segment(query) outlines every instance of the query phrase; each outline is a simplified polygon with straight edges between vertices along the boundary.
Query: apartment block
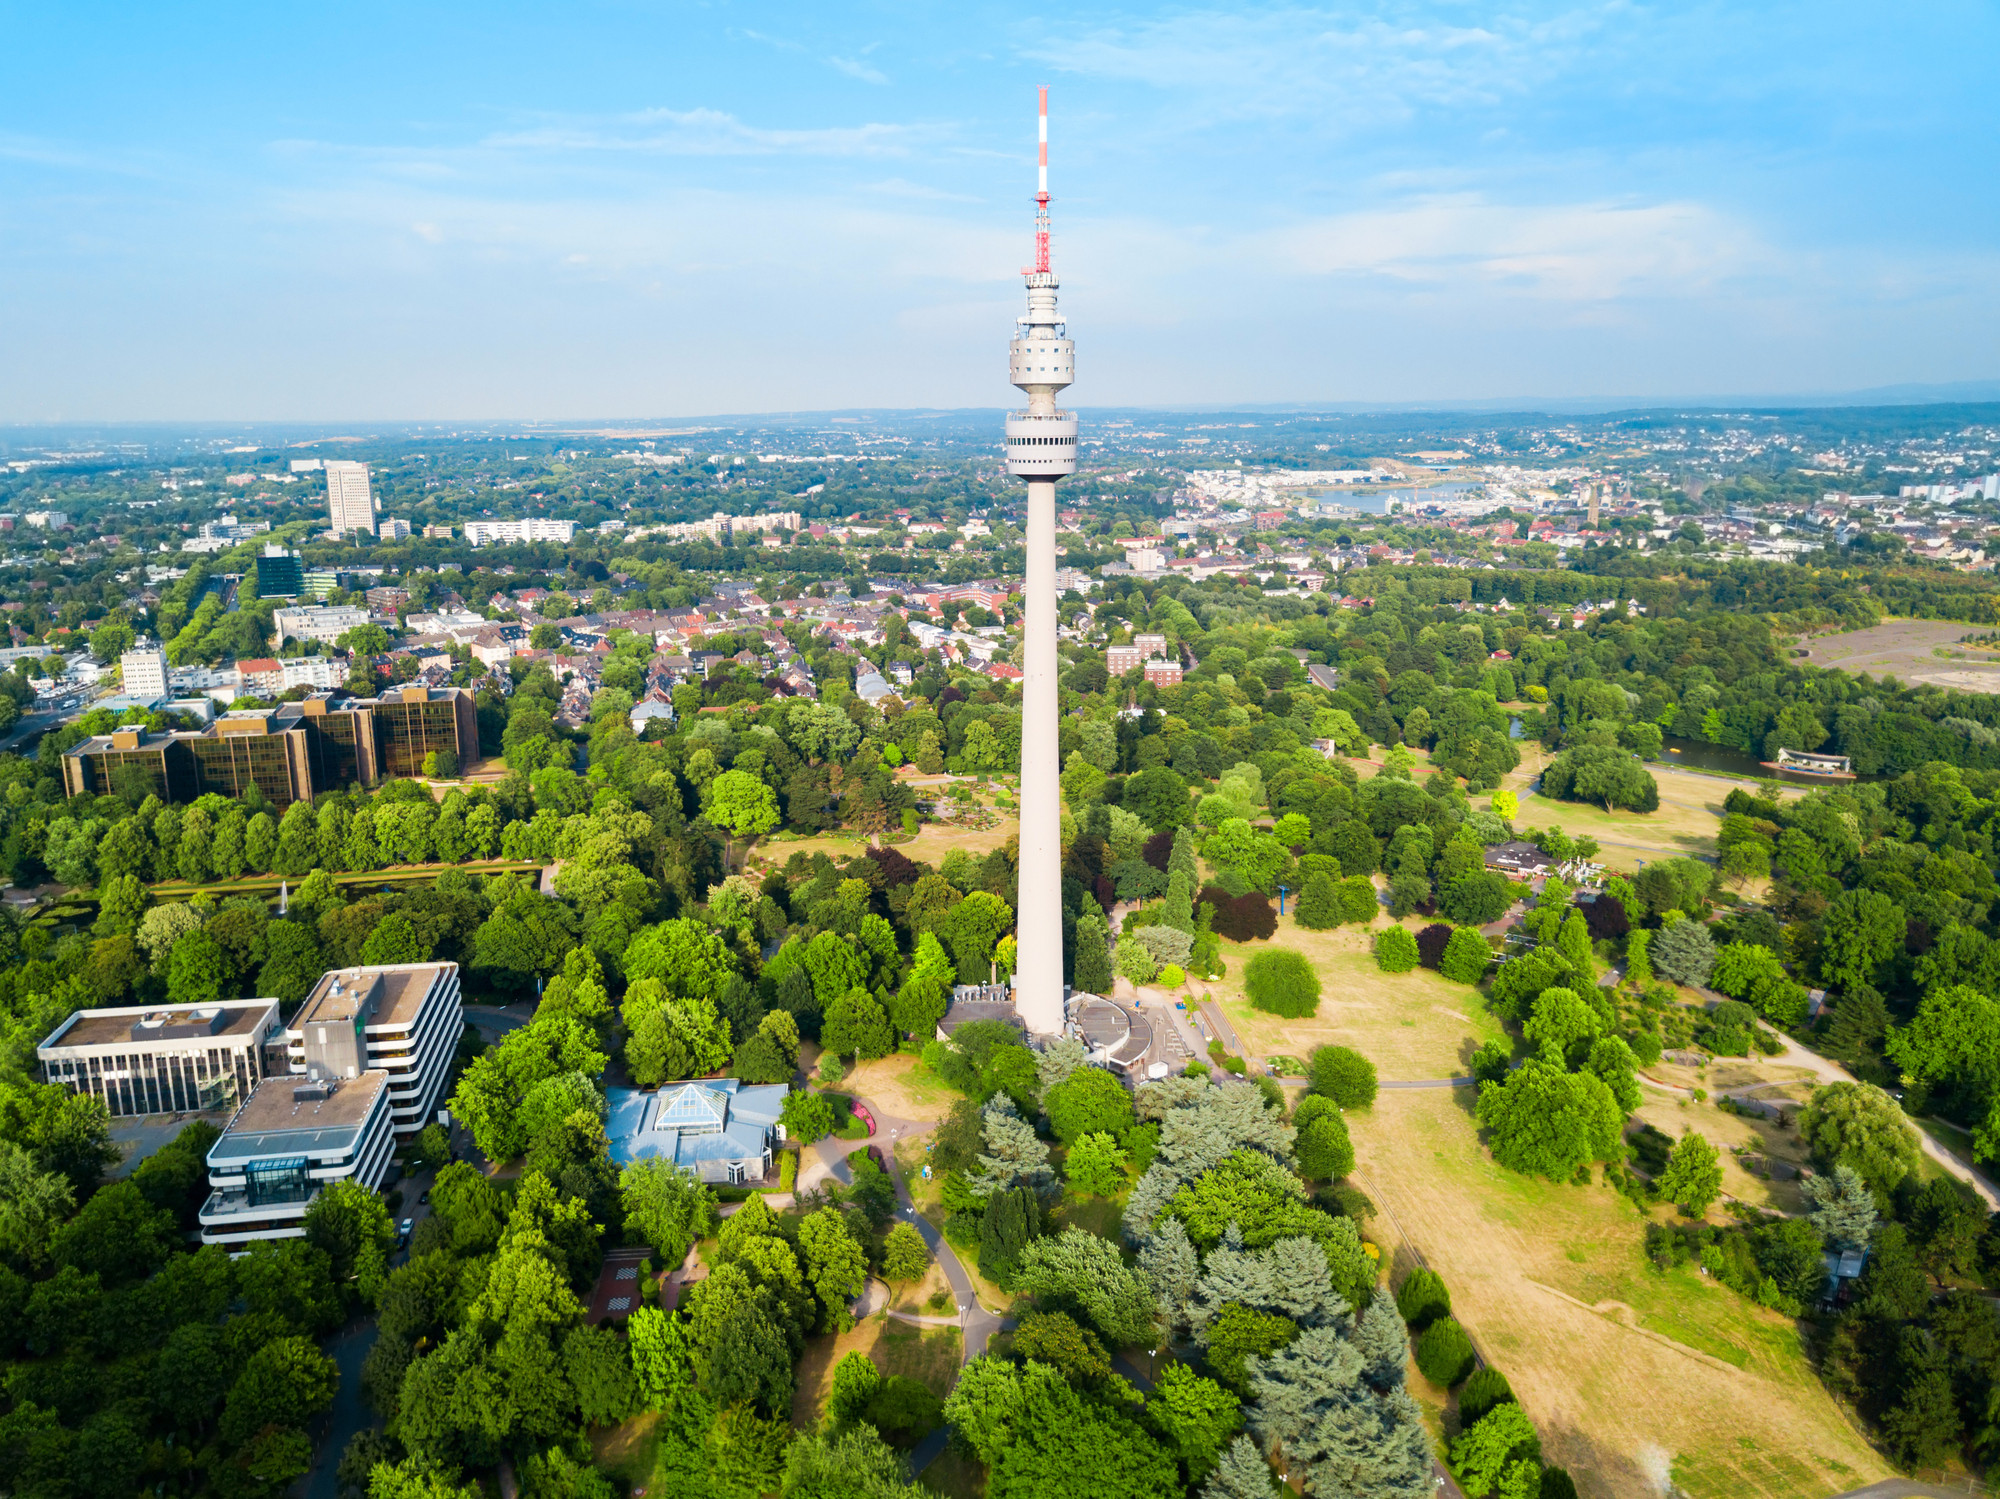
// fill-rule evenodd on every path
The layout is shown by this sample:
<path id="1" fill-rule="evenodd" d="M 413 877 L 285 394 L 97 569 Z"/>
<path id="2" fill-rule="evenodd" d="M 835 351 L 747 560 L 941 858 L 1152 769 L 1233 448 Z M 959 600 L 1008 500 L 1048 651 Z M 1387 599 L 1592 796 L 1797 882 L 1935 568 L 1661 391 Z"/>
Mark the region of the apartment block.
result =
<path id="1" fill-rule="evenodd" d="M 574 536 L 575 522 L 538 518 L 507 521 L 467 521 L 464 527 L 465 539 L 473 547 L 491 544 L 508 544 L 547 541 L 568 545 Z"/>
<path id="2" fill-rule="evenodd" d="M 1183 669 L 1180 662 L 1156 659 L 1152 659 L 1144 663 L 1144 681 L 1157 687 L 1176 686 L 1181 684 L 1183 677 Z"/>
<path id="3" fill-rule="evenodd" d="M 348 605 L 319 605 L 280 609 L 273 611 L 273 627 L 280 640 L 319 641 L 334 644 L 348 631 L 370 623 L 367 608 Z"/>
<path id="4" fill-rule="evenodd" d="M 285 1072 L 289 1066 L 277 999 L 255 997 L 200 1006 L 126 1007 L 77 1010 L 36 1047 L 44 1082 L 101 1099 L 112 1117 L 197 1111 L 233 1105 L 246 1098 L 272 1071 Z"/>
<path id="5" fill-rule="evenodd" d="M 375 509 L 370 486 L 369 469 L 365 463 L 328 459 L 323 462 L 328 486 L 329 530 L 339 536 L 358 532 L 375 534 Z"/>
<path id="6" fill-rule="evenodd" d="M 345 1081 L 380 1072 L 388 1079 L 391 1126 L 397 1135 L 413 1135 L 433 1119 L 463 1026 L 458 967 L 454 962 L 338 969 L 323 976 L 293 1019 L 287 1033 L 291 1071 L 319 1081 Z"/>
<path id="7" fill-rule="evenodd" d="M 157 646 L 123 653 L 120 660 L 125 695 L 149 702 L 170 695 L 168 662 L 164 651 Z"/>
<path id="8" fill-rule="evenodd" d="M 1114 681 L 1143 663 L 1146 654 L 1135 645 L 1113 645 L 1106 648 L 1105 663 L 1108 674 Z"/>

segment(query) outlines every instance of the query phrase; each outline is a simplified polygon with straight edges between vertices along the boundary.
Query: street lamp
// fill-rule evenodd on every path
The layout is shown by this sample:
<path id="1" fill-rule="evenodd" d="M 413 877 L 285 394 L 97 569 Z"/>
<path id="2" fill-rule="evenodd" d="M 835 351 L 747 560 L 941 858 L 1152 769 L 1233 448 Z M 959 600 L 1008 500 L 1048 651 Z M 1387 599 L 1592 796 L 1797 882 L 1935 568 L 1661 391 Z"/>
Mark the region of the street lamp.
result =
<path id="1" fill-rule="evenodd" d="M 1279 913 L 1281 916 L 1285 914 L 1285 900 L 1290 892 L 1288 887 L 1280 884 L 1278 888 L 1279 900 Z"/>

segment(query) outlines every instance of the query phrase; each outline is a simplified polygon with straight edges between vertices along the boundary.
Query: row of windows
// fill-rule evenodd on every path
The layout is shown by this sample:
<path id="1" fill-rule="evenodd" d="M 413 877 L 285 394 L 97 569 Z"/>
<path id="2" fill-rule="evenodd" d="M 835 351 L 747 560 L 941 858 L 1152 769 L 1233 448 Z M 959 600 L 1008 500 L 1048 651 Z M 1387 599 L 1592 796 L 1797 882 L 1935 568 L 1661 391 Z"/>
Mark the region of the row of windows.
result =
<path id="1" fill-rule="evenodd" d="M 1066 437 L 1009 437 L 1006 442 L 1011 446 L 1030 445 L 1052 445 L 1071 446 L 1075 445 L 1076 439 L 1074 435 Z"/>

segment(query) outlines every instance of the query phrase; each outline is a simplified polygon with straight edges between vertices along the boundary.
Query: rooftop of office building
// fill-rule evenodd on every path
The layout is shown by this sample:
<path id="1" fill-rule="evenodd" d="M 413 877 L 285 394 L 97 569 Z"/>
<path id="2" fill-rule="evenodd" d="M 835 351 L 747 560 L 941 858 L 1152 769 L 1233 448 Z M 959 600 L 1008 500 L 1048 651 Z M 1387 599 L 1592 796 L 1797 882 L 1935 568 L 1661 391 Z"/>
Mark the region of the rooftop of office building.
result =
<path id="1" fill-rule="evenodd" d="M 128 1043 L 253 1037 L 276 1018 L 276 999 L 254 998 L 199 1005 L 131 1007 L 75 1011 L 39 1045 L 44 1051 Z"/>
<path id="2" fill-rule="evenodd" d="M 374 1107 L 389 1086 L 388 1072 L 372 1071 L 337 1082 L 315 1082 L 297 1074 L 275 1077 L 261 1081 L 211 1149 L 207 1158 L 211 1166 L 226 1166 L 274 1157 L 331 1156 L 354 1147 Z"/>
<path id="3" fill-rule="evenodd" d="M 374 1028 L 397 1028 L 415 1024 L 423 1002 L 438 977 L 456 966 L 448 962 L 342 969 L 324 973 L 292 1021 L 291 1028 L 296 1033 L 311 1024 L 352 1023 L 365 1005 L 370 1010 L 363 1024 Z"/>

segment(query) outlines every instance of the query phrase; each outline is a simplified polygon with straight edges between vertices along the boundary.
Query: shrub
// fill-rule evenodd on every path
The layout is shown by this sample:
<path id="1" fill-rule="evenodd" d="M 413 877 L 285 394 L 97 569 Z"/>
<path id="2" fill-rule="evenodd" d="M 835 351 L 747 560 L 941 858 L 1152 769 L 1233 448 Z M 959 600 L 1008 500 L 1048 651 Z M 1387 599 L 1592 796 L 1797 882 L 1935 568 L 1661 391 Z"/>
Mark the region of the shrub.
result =
<path id="1" fill-rule="evenodd" d="M 1301 954 L 1291 949 L 1273 948 L 1258 952 L 1249 960 L 1245 970 L 1245 990 L 1250 1003 L 1258 1009 L 1288 1018 L 1305 1018 L 1315 1014 L 1321 993 L 1320 981 L 1310 962 Z"/>
<path id="2" fill-rule="evenodd" d="M 1515 1400 L 1509 1381 L 1503 1373 L 1495 1368 L 1487 1367 L 1474 1370 L 1458 1391 L 1457 1402 L 1460 1429 L 1464 1430 L 1475 1424 L 1497 1405 Z"/>
<path id="3" fill-rule="evenodd" d="M 1449 1317 L 1451 1309 L 1448 1289 L 1438 1274 L 1425 1266 L 1410 1272 L 1396 1298 L 1398 1311 L 1412 1328 L 1422 1330 L 1439 1317 Z"/>
<path id="4" fill-rule="evenodd" d="M 1421 966 L 1437 971 L 1455 928 L 1447 923 L 1434 923 L 1421 929 L 1415 937 Z"/>
<path id="5" fill-rule="evenodd" d="M 1467 1377 L 1475 1364 L 1475 1354 L 1469 1337 L 1455 1319 L 1445 1316 L 1433 1321 L 1418 1340 L 1416 1357 L 1419 1368 L 1433 1383 L 1446 1387 L 1454 1386 Z"/>
<path id="6" fill-rule="evenodd" d="M 1221 1064 L 1226 1071 L 1238 1076 L 1244 1076 L 1247 1071 L 1247 1064 L 1244 1059 L 1231 1055 L 1224 1058 Z"/>
<path id="7" fill-rule="evenodd" d="M 1660 1037 L 1649 1031 L 1633 1031 L 1625 1037 L 1641 1069 L 1655 1065 L 1661 1056 L 1663 1048 Z"/>
<path id="8" fill-rule="evenodd" d="M 1218 935 L 1240 942 L 1269 939 L 1275 932 L 1277 924 L 1276 912 L 1268 898 L 1259 892 L 1233 894 L 1219 884 L 1203 887 L 1197 901 L 1209 903 L 1215 909 L 1210 928 Z"/>
<path id="9" fill-rule="evenodd" d="M 1442 976 L 1460 983 L 1473 984 L 1483 977 L 1491 959 L 1491 951 L 1481 933 L 1476 928 L 1462 927 L 1453 931 L 1437 968 Z"/>
<path id="10" fill-rule="evenodd" d="M 1158 973 L 1156 981 L 1162 986 L 1169 988 L 1179 988 L 1185 981 L 1186 973 L 1179 965 L 1169 963 Z"/>
<path id="11" fill-rule="evenodd" d="M 1309 1058 L 1311 1091 L 1332 1099 L 1344 1109 L 1371 1107 L 1377 1092 L 1377 1072 L 1373 1063 L 1350 1048 L 1333 1045 L 1326 1045 L 1314 1049 Z"/>
<path id="12" fill-rule="evenodd" d="M 1419 951 L 1415 936 L 1404 926 L 1395 923 L 1377 934 L 1374 944 L 1374 956 L 1380 970 L 1389 973 L 1409 972 L 1419 964 Z"/>

